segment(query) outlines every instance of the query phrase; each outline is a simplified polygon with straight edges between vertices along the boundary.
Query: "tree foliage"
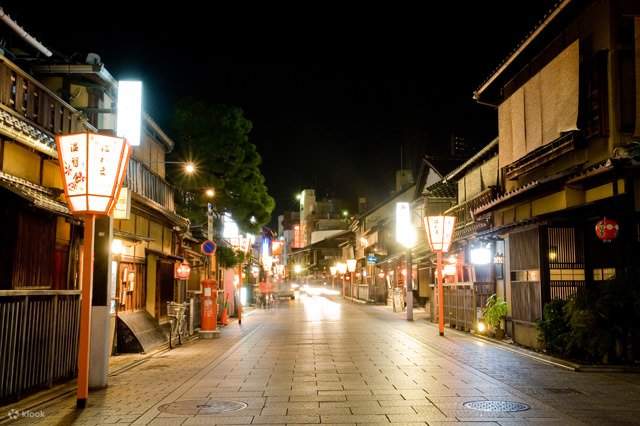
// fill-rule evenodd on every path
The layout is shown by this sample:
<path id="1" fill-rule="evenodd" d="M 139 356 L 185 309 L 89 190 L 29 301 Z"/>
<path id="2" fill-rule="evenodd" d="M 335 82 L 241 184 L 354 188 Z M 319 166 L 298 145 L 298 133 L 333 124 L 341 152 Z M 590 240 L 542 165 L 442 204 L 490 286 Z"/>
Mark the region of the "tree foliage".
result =
<path id="1" fill-rule="evenodd" d="M 249 141 L 249 134 L 253 125 L 244 115 L 242 109 L 232 106 L 211 104 L 193 99 L 187 99 L 178 103 L 173 122 L 174 131 L 179 145 L 176 151 L 178 161 L 193 161 L 198 169 L 193 176 L 175 173 L 173 177 L 183 193 L 179 205 L 181 212 L 196 222 L 204 223 L 207 201 L 205 193 L 206 188 L 213 188 L 215 192 L 213 203 L 217 212 L 230 212 L 233 218 L 242 230 L 256 233 L 270 220 L 275 204 L 274 200 L 268 193 L 264 178 L 259 167 L 262 160 L 254 144 Z"/>

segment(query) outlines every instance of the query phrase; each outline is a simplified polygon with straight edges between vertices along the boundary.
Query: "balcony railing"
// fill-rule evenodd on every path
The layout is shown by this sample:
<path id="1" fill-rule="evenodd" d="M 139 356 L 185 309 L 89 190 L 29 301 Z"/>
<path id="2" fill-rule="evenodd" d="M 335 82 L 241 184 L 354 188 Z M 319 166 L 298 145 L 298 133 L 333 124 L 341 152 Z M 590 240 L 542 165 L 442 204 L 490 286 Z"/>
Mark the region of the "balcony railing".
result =
<path id="1" fill-rule="evenodd" d="M 18 399 L 27 393 L 43 388 L 50 387 L 57 382 L 72 378 L 76 374 L 80 300 L 78 291 L 28 290 L 30 291 L 0 291 L 0 402 Z"/>
<path id="2" fill-rule="evenodd" d="M 79 132 L 85 129 L 95 130 L 77 110 L 63 100 L 41 83 L 0 55 L 0 128 L 4 133 L 14 137 L 40 151 L 50 155 L 56 157 L 54 134 Z"/>
<path id="3" fill-rule="evenodd" d="M 145 165 L 135 159 L 131 158 L 129 162 L 126 178 L 126 186 L 132 191 L 160 205 L 171 212 L 175 212 L 174 193 L 174 189 L 162 178 L 148 169 Z"/>

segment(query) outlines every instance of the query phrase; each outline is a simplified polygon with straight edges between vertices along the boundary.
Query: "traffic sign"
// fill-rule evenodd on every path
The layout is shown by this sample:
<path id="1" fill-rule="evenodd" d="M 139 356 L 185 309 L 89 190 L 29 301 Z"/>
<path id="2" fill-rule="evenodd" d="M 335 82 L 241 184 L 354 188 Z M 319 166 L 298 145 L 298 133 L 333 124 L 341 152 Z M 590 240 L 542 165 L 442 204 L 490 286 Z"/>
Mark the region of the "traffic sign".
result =
<path id="1" fill-rule="evenodd" d="M 205 240 L 201 245 L 201 249 L 202 253 L 208 256 L 212 256 L 216 251 L 217 247 L 216 243 L 210 240 Z"/>

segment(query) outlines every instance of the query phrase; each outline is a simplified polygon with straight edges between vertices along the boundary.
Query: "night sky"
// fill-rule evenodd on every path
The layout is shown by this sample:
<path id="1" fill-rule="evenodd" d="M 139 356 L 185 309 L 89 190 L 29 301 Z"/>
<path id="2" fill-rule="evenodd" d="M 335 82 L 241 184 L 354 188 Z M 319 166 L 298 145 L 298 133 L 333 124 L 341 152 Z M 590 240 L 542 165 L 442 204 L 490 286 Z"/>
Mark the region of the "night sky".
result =
<path id="1" fill-rule="evenodd" d="M 528 1 L 459 1 L 437 6 L 435 2 L 421 2 L 422 7 L 362 4 L 360 8 L 325 2 L 300 2 L 294 7 L 264 8 L 244 2 L 242 9 L 231 9 L 219 2 L 156 2 L 153 9 L 128 10 L 132 2 L 46 2 L 36 5 L 27 1 L 1 2 L 6 11 L 48 48 L 68 54 L 78 52 L 83 60 L 87 52 L 97 52 L 115 78 L 139 78 L 145 83 L 145 109 L 169 132 L 173 103 L 186 95 L 241 107 L 254 125 L 251 137 L 263 158 L 263 171 L 271 194 L 277 199 L 276 213 L 298 206 L 293 195 L 302 188 L 315 187 L 320 195 L 337 196 L 355 204 L 356 196 L 367 196 L 372 204 L 385 198 L 393 188 L 393 172 L 400 166 L 402 145 L 407 167 L 414 167 L 422 154 L 440 155 L 447 154 L 452 131 L 480 147 L 497 135 L 497 113 L 488 107 L 476 105 L 471 98 L 473 91 L 555 3 L 551 0 Z"/>

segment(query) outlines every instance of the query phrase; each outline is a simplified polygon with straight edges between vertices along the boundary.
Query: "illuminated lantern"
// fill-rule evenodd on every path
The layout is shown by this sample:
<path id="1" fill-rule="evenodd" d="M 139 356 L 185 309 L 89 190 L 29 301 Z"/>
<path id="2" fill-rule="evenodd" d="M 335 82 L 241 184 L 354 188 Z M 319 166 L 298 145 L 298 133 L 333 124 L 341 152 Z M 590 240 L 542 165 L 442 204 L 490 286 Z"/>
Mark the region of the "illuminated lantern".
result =
<path id="1" fill-rule="evenodd" d="M 427 238 L 432 251 L 437 252 L 447 252 L 451 241 L 455 221 L 455 217 L 451 216 L 428 216 L 424 218 L 425 229 L 427 234 Z"/>
<path id="2" fill-rule="evenodd" d="M 355 259 L 349 259 L 346 261 L 347 267 L 347 269 L 350 273 L 355 272 L 357 265 L 357 260 Z"/>
<path id="3" fill-rule="evenodd" d="M 437 256 L 437 274 L 436 274 L 438 286 L 438 308 L 439 330 L 440 336 L 444 336 L 444 296 L 443 273 L 443 268 L 442 261 L 443 253 L 448 251 L 451 241 L 453 233 L 453 229 L 455 222 L 455 217 L 451 216 L 428 216 L 424 218 L 425 229 L 427 234 L 427 239 L 430 246 L 431 250 L 435 252 Z M 445 273 L 451 273 L 451 266 L 455 269 L 455 265 L 450 265 L 446 265 L 450 268 L 445 269 Z"/>
<path id="4" fill-rule="evenodd" d="M 174 278 L 180 280 L 188 280 L 190 275 L 191 269 L 191 268 L 188 262 L 184 261 L 181 263 L 176 263 L 175 267 L 175 271 Z"/>
<path id="5" fill-rule="evenodd" d="M 337 266 L 331 266 L 329 267 L 331 275 L 334 276 L 336 275 L 337 271 Z"/>
<path id="6" fill-rule="evenodd" d="M 339 274 L 344 275 L 347 271 L 347 264 L 346 264 L 342 262 L 336 264 L 337 269 Z"/>
<path id="7" fill-rule="evenodd" d="M 60 135 L 56 137 L 58 151 L 65 194 L 70 209 L 73 214 L 84 214 L 109 215 L 116 204 L 123 181 L 131 152 L 129 144 L 122 138 L 90 133 L 78 133 L 80 134 Z"/>
<path id="8" fill-rule="evenodd" d="M 604 242 L 610 242 L 616 238 L 619 230 L 619 226 L 617 221 L 604 217 L 602 220 L 598 221 L 595 227 L 596 236 Z"/>

